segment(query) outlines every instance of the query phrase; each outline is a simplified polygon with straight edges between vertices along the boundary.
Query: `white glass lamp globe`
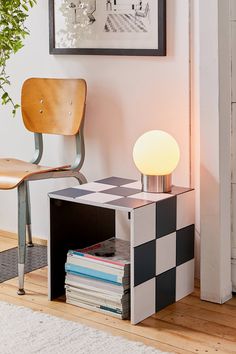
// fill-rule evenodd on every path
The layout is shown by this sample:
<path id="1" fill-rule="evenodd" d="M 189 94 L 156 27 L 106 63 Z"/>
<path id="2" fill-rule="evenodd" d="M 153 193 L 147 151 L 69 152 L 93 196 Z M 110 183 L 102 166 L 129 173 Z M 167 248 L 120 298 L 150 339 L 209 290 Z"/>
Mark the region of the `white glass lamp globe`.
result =
<path id="1" fill-rule="evenodd" d="M 154 183 L 154 178 L 158 176 L 162 176 L 164 177 L 159 179 L 156 183 L 167 183 L 168 185 L 167 189 L 170 191 L 170 186 L 171 174 L 176 167 L 179 161 L 180 155 L 179 147 L 175 139 L 169 134 L 163 131 L 159 130 L 153 130 L 145 133 L 139 137 L 134 146 L 133 151 L 133 156 L 134 162 L 136 166 L 143 176 L 149 176 L 149 182 L 152 180 Z M 152 190 L 157 192 L 167 191 L 165 187 L 155 187 L 159 190 Z M 151 180 L 151 175 L 153 177 Z M 169 176 L 165 178 L 165 176 Z"/>

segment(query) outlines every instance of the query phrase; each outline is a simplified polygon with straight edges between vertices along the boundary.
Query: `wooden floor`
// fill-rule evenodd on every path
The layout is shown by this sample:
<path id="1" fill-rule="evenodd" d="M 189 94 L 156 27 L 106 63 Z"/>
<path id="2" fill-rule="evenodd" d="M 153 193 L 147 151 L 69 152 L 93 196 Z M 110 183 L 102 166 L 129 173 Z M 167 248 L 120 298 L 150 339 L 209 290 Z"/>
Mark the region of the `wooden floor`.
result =
<path id="1" fill-rule="evenodd" d="M 225 304 L 221 305 L 205 302 L 199 300 L 199 288 L 196 287 L 195 292 L 191 295 L 170 306 L 135 326 L 131 325 L 129 321 L 122 321 L 109 316 L 103 315 L 73 306 L 60 301 L 49 302 L 47 299 L 47 269 L 44 268 L 25 275 L 25 285 L 26 295 L 21 297 L 16 294 L 17 286 L 17 279 L 13 279 L 0 284 L 0 300 L 19 305 L 66 319 L 76 321 L 107 332 L 132 340 L 139 341 L 164 351 L 179 353 L 236 353 L 236 296 Z M 16 246 L 16 242 L 12 236 L 4 234 L 0 239 L 0 251 Z"/>

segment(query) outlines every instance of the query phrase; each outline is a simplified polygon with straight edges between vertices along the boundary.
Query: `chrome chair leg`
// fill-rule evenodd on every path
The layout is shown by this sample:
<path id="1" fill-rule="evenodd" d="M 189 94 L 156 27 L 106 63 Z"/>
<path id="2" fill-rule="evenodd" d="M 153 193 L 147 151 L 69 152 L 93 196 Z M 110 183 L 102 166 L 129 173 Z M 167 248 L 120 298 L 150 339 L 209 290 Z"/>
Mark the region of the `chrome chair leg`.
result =
<path id="1" fill-rule="evenodd" d="M 19 288 L 17 292 L 18 295 L 25 295 L 24 284 L 24 264 L 22 264 L 18 263 L 18 274 L 19 284 Z"/>
<path id="2" fill-rule="evenodd" d="M 34 245 L 32 241 L 32 237 L 31 222 L 31 210 L 30 197 L 29 184 L 30 183 L 26 182 L 26 233 L 28 242 L 27 245 L 29 247 L 33 247 Z"/>
<path id="3" fill-rule="evenodd" d="M 87 183 L 87 179 L 85 177 L 81 172 L 74 172 L 74 173 L 73 177 L 77 179 L 80 185 L 81 184 Z"/>
<path id="4" fill-rule="evenodd" d="M 18 187 L 18 273 L 19 287 L 18 292 L 17 290 L 18 295 L 23 295 L 25 294 L 24 287 L 24 271 L 26 252 L 26 207 L 27 191 L 27 187 L 26 182 L 23 181 Z"/>

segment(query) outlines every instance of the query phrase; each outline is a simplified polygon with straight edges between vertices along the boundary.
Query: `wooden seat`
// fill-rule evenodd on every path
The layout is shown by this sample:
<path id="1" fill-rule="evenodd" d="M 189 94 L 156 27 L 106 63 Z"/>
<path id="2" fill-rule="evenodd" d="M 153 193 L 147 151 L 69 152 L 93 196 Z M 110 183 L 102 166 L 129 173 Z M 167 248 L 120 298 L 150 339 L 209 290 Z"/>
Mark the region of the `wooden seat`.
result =
<path id="1" fill-rule="evenodd" d="M 86 182 L 86 178 L 80 171 L 84 161 L 85 153 L 84 145 L 83 128 L 87 89 L 85 80 L 81 79 L 62 79 L 32 78 L 25 81 L 22 87 L 21 104 L 21 108 L 23 120 L 25 127 L 34 134 L 35 145 L 35 149 L 32 160 L 28 162 L 21 160 L 10 158 L 0 158 L 0 189 L 5 190 L 16 188 L 18 189 L 18 269 L 19 287 L 18 294 L 21 295 L 25 294 L 24 287 L 24 271 L 26 248 L 26 232 L 28 237 L 28 246 L 33 246 L 32 240 L 31 227 L 29 181 L 52 178 L 73 177 L 81 184 Z M 74 163 L 61 166 L 43 166 L 39 164 L 43 154 L 43 133 L 48 134 L 55 134 L 75 137 L 76 145 L 76 149 Z"/>
<path id="2" fill-rule="evenodd" d="M 35 174 L 45 173 L 48 172 L 61 170 L 70 167 L 70 165 L 63 166 L 57 167 L 50 167 L 42 166 L 35 164 L 15 159 L 7 158 L 5 159 L 0 159 L 0 189 L 12 189 L 16 187 L 24 180 L 30 177 Z"/>

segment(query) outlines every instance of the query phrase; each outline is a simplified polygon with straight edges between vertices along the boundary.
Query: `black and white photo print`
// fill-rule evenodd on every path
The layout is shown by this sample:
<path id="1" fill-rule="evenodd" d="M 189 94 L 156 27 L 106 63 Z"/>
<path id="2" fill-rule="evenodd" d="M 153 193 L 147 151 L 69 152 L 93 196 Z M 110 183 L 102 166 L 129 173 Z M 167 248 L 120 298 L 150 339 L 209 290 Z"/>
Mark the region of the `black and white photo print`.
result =
<path id="1" fill-rule="evenodd" d="M 49 7 L 50 15 L 49 19 L 50 35 L 50 54 L 97 54 L 120 55 L 166 55 L 166 0 L 49 0 Z"/>

